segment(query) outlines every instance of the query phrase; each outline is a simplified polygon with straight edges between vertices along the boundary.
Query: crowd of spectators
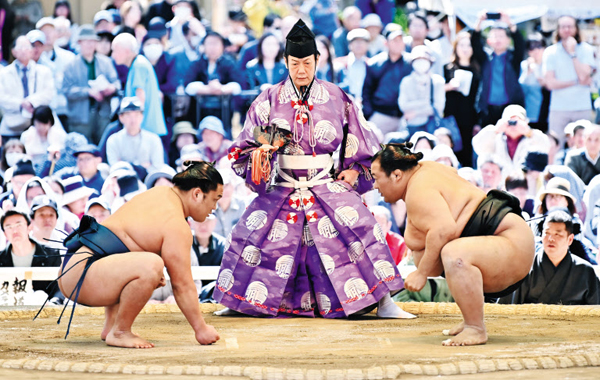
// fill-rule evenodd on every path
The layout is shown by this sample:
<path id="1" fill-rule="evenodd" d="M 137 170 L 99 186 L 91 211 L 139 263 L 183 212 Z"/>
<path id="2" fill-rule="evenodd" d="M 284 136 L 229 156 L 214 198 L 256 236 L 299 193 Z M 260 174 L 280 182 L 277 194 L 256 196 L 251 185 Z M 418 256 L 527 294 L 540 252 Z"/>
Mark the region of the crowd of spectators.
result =
<path id="1" fill-rule="evenodd" d="M 320 55 L 316 78 L 336 83 L 352 97 L 382 142 L 410 141 L 427 159 L 455 167 L 461 176 L 483 190 L 502 189 L 517 196 L 538 240 L 539 267 L 545 270 L 571 268 L 595 265 L 600 244 L 597 227 L 600 219 L 600 127 L 592 122 L 599 119 L 592 102 L 600 57 L 580 32 L 581 21 L 569 16 L 559 17 L 553 34 L 536 30 L 534 23 L 516 25 L 506 12 L 481 12 L 473 28 L 459 24 L 456 32 L 445 14 L 420 10 L 415 6 L 397 7 L 393 0 L 359 0 L 341 10 L 335 0 L 291 1 L 245 1 L 242 8 L 230 9 L 224 25 L 212 26 L 208 13 L 192 0 L 127 1 L 107 0 L 87 25 L 74 24 L 68 0 L 56 1 L 52 15 L 44 16 L 38 1 L 19 1 L 12 7 L 0 0 L 0 27 L 2 38 L 0 81 L 1 138 L 0 173 L 3 179 L 0 266 L 55 266 L 62 235 L 75 229 L 84 213 L 102 221 L 138 193 L 155 186 L 171 186 L 171 178 L 190 160 L 214 161 L 224 179 L 224 194 L 213 218 L 203 223 L 189 222 L 195 237 L 191 258 L 194 265 L 218 265 L 228 236 L 253 196 L 232 170 L 226 157 L 252 100 L 263 90 L 288 78 L 283 52 L 285 37 L 300 16 L 314 28 Z M 406 214 L 404 204 L 387 204 L 372 192 L 365 197 L 386 236 L 397 265 L 410 264 L 411 256 L 402 238 Z M 549 296 L 530 298 L 523 290 L 508 301 L 514 302 L 600 303 L 598 294 L 577 299 Z M 173 302 L 169 287 L 156 292 L 152 302 Z M 566 251 L 556 255 L 552 241 L 565 238 Z M 545 224 L 543 218 L 558 209 L 562 214 Z M 540 274 L 533 274 L 529 287 L 537 289 Z M 597 289 L 597 277 L 589 276 L 588 289 Z M 455 127 L 440 127 L 439 119 L 450 121 Z M 51 288 L 54 303 L 64 299 Z M 48 259 L 42 259 L 38 251 L 47 250 Z"/>

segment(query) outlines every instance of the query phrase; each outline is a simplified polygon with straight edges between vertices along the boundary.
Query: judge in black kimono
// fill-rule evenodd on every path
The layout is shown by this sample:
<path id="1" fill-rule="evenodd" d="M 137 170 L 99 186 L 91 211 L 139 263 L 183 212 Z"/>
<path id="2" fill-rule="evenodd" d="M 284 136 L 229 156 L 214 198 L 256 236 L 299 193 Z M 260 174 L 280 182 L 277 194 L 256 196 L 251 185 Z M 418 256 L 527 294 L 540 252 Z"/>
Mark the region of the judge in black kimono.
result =
<path id="1" fill-rule="evenodd" d="M 591 264 L 584 260 L 570 253 L 569 248 L 574 239 L 572 217 L 563 211 L 553 211 L 548 216 L 543 224 L 542 244 L 536 245 L 536 253 L 533 265 L 528 275 L 513 294 L 501 298 L 499 302 L 505 304 L 515 304 L 534 303 L 572 305 L 593 305 L 600 304 L 600 282 Z"/>

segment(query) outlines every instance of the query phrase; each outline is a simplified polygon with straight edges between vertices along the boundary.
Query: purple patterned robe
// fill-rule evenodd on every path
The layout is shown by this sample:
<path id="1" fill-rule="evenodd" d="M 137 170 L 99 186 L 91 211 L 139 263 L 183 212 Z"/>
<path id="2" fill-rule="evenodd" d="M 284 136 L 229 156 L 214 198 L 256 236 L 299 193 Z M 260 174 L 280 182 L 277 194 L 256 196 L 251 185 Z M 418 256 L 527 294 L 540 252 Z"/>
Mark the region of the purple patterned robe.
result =
<path id="1" fill-rule="evenodd" d="M 357 193 L 345 182 L 335 181 L 302 190 L 278 186 L 256 185 L 250 179 L 250 154 L 243 154 L 236 158 L 232 168 L 259 194 L 250 205 L 229 236 L 214 295 L 217 301 L 233 310 L 255 316 L 297 315 L 314 317 L 317 313 L 328 318 L 345 317 L 375 303 L 388 293 L 403 288 L 403 282 L 392 258 L 382 230 Z M 333 154 L 343 139 L 343 124 L 349 124 L 344 169 L 353 168 L 360 171 L 359 182 L 372 186 L 369 170 L 371 156 L 380 149 L 378 142 L 363 116 L 345 92 L 335 85 L 315 79 L 309 98 L 314 106 L 311 112 L 314 122 L 314 133 L 317 143 L 314 148 L 315 154 Z M 295 111 L 290 102 L 298 100 L 292 84 L 289 78 L 265 91 L 251 105 L 244 128 L 232 147 L 244 150 L 253 146 L 253 129 L 257 126 L 269 124 L 294 128 Z M 302 124 L 304 136 L 299 144 L 286 146 L 283 154 L 312 155 L 312 148 L 309 144 L 309 125 Z M 285 170 L 297 178 L 303 176 L 310 178 L 316 174 L 308 170 Z"/>

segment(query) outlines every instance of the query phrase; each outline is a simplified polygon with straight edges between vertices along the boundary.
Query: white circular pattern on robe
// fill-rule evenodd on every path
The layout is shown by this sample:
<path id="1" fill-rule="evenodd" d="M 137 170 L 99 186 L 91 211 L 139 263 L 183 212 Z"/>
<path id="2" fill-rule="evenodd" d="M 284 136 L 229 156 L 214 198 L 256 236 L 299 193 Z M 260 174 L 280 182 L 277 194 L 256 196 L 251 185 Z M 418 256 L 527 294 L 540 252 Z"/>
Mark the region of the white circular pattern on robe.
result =
<path id="1" fill-rule="evenodd" d="M 347 192 L 348 190 L 345 186 L 340 183 L 336 182 L 330 182 L 326 184 L 326 185 L 329 191 L 330 191 L 334 193 L 340 193 Z"/>
<path id="2" fill-rule="evenodd" d="M 348 247 L 348 255 L 350 259 L 353 263 L 356 263 L 362 259 L 364 251 L 364 247 L 361 242 L 355 241 L 357 242 L 352 242 Z"/>
<path id="3" fill-rule="evenodd" d="M 253 303 L 264 304 L 267 298 L 268 294 L 268 290 L 264 283 L 259 281 L 251 282 L 246 290 L 245 297 L 248 302 Z"/>
<path id="4" fill-rule="evenodd" d="M 319 309 L 322 314 L 328 314 L 331 309 L 331 301 L 328 296 L 323 293 L 319 292 L 317 292 L 316 296 L 318 301 Z"/>
<path id="5" fill-rule="evenodd" d="M 309 311 L 312 307 L 312 302 L 310 294 L 310 291 L 306 292 L 305 292 L 301 298 L 301 308 L 306 311 Z"/>
<path id="6" fill-rule="evenodd" d="M 333 238 L 338 237 L 339 233 L 335 228 L 333 224 L 328 216 L 323 216 L 318 223 L 318 230 L 321 236 L 325 237 L 326 238 Z"/>
<path id="7" fill-rule="evenodd" d="M 364 116 L 363 112 L 359 110 L 358 115 L 359 113 L 358 119 L 359 117 L 359 122 L 362 128 L 366 129 L 368 131 L 372 131 L 371 127 L 370 127 L 369 123 Z"/>
<path id="8" fill-rule="evenodd" d="M 345 206 L 343 207 L 338 207 L 335 211 L 334 215 L 337 222 L 347 227 L 352 227 L 357 223 L 359 219 L 359 215 L 357 211 L 353 207 L 349 206 Z"/>
<path id="9" fill-rule="evenodd" d="M 311 247 L 315 245 L 313 237 L 309 227 L 306 223 L 303 228 L 302 240 L 302 244 L 306 246 Z"/>
<path id="10" fill-rule="evenodd" d="M 325 270 L 328 275 L 330 275 L 334 272 L 335 268 L 335 263 L 332 257 L 326 254 L 320 254 L 321 261 Z"/>
<path id="11" fill-rule="evenodd" d="M 314 82 L 313 85 L 313 89 L 311 89 L 311 91 L 310 100 L 315 104 L 323 104 L 328 102 L 330 98 L 329 92 L 326 89 L 324 85 Z"/>
<path id="12" fill-rule="evenodd" d="M 283 129 L 289 131 L 291 131 L 291 127 L 288 121 L 284 119 L 280 118 L 276 118 L 272 120 L 271 119 L 271 124 L 273 124 L 277 126 L 277 128 Z"/>
<path id="13" fill-rule="evenodd" d="M 393 267 L 391 263 L 385 260 L 379 260 L 374 263 L 375 270 L 374 273 L 379 280 L 393 280 L 395 277 L 395 272 Z"/>
<path id="14" fill-rule="evenodd" d="M 247 265 L 251 267 L 255 267 L 259 265 L 261 261 L 261 252 L 259 248 L 251 245 L 245 247 L 241 255 L 243 260 Z"/>
<path id="15" fill-rule="evenodd" d="M 267 100 L 257 104 L 255 111 L 261 123 L 266 124 L 269 122 L 270 114 L 270 102 Z"/>
<path id="16" fill-rule="evenodd" d="M 224 252 L 226 252 L 230 248 L 232 240 L 232 233 L 230 232 L 228 236 L 224 245 Z"/>
<path id="17" fill-rule="evenodd" d="M 336 139 L 336 131 L 334 125 L 330 121 L 326 120 L 322 120 L 316 123 L 314 133 L 315 133 L 315 137 L 319 143 L 324 144 L 329 144 Z"/>
<path id="18" fill-rule="evenodd" d="M 234 283 L 235 279 L 231 270 L 227 269 L 220 271 L 217 282 L 219 286 L 225 289 L 225 291 L 229 291 L 232 287 Z"/>
<path id="19" fill-rule="evenodd" d="M 375 223 L 373 231 L 374 235 L 376 239 L 379 243 L 386 244 L 386 237 L 381 227 L 378 223 Z"/>
<path id="20" fill-rule="evenodd" d="M 350 133 L 348 133 L 347 140 L 345 156 L 346 158 L 350 158 L 354 156 L 358 151 L 359 146 L 359 142 L 358 138 L 354 135 Z"/>
<path id="21" fill-rule="evenodd" d="M 293 268 L 294 259 L 293 256 L 289 255 L 284 255 L 279 258 L 276 263 L 276 271 L 279 277 L 284 279 L 288 279 L 290 276 L 291 272 Z"/>
<path id="22" fill-rule="evenodd" d="M 358 299 L 362 298 L 367 295 L 369 290 L 368 286 L 364 280 L 360 278 L 354 277 L 346 281 L 344 288 L 345 293 L 348 298 L 352 298 L 357 297 Z"/>
<path id="23" fill-rule="evenodd" d="M 267 212 L 262 210 L 259 210 L 252 212 L 249 216 L 246 221 L 246 227 L 251 230 L 254 231 L 260 229 L 266 225 L 267 221 Z"/>
<path id="24" fill-rule="evenodd" d="M 277 242 L 282 240 L 287 236 L 288 232 L 288 228 L 287 223 L 281 220 L 277 219 L 274 222 L 272 227 L 268 234 L 267 239 L 272 242 Z"/>

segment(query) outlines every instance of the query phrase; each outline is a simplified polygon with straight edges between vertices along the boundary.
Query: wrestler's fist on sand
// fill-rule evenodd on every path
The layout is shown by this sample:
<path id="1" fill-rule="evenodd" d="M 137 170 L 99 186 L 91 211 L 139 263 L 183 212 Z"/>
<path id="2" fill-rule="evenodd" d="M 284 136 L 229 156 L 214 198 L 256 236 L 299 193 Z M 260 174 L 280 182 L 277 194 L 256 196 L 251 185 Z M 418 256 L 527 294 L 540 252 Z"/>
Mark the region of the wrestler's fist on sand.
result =
<path id="1" fill-rule="evenodd" d="M 418 268 L 417 270 L 409 274 L 406 279 L 404 284 L 406 289 L 410 291 L 417 292 L 423 289 L 427 281 L 427 276 L 418 271 Z"/>
<path id="2" fill-rule="evenodd" d="M 208 345 L 214 343 L 220 339 L 219 335 L 215 328 L 211 325 L 206 324 L 202 328 L 197 331 L 195 335 L 198 342 L 202 345 Z"/>

